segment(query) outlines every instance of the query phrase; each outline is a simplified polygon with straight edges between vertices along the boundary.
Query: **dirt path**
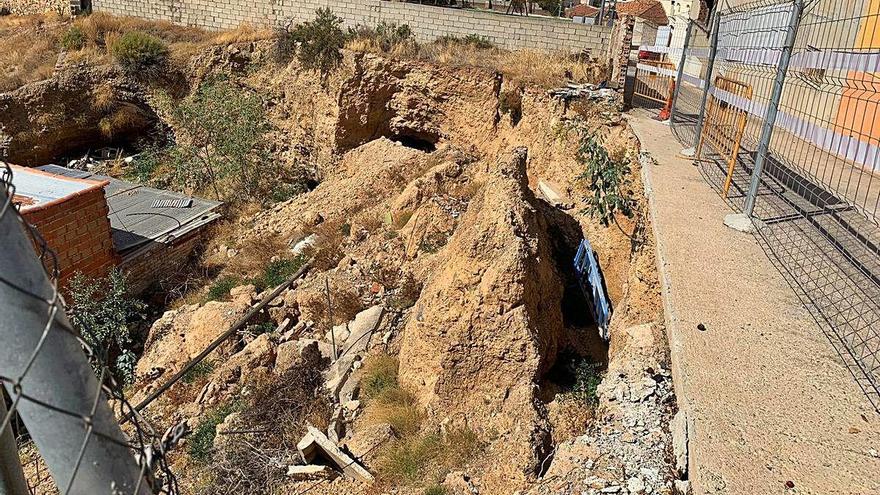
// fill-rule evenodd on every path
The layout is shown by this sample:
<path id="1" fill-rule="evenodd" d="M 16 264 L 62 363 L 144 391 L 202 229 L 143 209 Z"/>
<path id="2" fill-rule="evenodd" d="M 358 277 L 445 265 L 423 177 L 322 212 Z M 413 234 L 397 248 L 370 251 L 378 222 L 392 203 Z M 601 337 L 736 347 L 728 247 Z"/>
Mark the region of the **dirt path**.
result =
<path id="1" fill-rule="evenodd" d="M 680 406 L 693 421 L 689 462 L 690 477 L 695 494 L 880 494 L 880 416 L 875 412 L 822 332 L 759 246 L 755 238 L 726 228 L 721 221 L 730 210 L 702 179 L 696 166 L 675 156 L 680 147 L 668 128 L 637 112 L 629 119 L 645 150 L 652 154 L 658 163 L 645 169 L 647 185 L 653 189 L 651 201 L 676 389 Z M 705 332 L 697 329 L 699 323 L 705 324 Z"/>

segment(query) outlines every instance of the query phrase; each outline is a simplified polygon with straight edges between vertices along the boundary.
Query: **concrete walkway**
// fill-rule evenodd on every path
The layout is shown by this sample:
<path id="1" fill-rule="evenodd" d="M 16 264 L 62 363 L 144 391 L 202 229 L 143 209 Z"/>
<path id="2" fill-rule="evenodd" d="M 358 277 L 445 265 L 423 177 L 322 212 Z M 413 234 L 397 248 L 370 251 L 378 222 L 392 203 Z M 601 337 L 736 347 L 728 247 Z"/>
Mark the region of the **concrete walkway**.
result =
<path id="1" fill-rule="evenodd" d="M 690 479 L 695 494 L 880 494 L 880 416 L 875 412 L 822 332 L 753 237 L 726 228 L 721 221 L 731 211 L 690 162 L 676 157 L 681 148 L 668 127 L 652 120 L 647 112 L 636 111 L 629 119 L 645 150 L 658 161 L 644 170 L 657 240 L 660 274 L 679 405 L 693 421 L 693 434 L 690 440 Z M 706 331 L 697 330 L 701 322 Z"/>

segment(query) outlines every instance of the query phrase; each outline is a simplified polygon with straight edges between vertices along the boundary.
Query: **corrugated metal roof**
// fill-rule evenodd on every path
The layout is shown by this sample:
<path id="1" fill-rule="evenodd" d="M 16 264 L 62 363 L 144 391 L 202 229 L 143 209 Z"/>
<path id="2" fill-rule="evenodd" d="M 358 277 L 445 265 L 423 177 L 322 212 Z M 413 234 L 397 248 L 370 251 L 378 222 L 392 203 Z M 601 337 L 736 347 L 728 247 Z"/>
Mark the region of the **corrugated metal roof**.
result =
<path id="1" fill-rule="evenodd" d="M 167 243 L 221 217 L 216 210 L 222 203 L 188 196 L 184 194 L 156 189 L 85 171 L 76 170 L 56 165 L 46 165 L 37 168 L 43 171 L 74 178 L 109 181 L 105 191 L 109 212 L 114 248 L 122 256 L 152 241 Z M 165 200 L 180 200 L 191 199 L 191 203 L 188 207 L 152 207 L 158 199 L 160 206 L 167 204 Z"/>

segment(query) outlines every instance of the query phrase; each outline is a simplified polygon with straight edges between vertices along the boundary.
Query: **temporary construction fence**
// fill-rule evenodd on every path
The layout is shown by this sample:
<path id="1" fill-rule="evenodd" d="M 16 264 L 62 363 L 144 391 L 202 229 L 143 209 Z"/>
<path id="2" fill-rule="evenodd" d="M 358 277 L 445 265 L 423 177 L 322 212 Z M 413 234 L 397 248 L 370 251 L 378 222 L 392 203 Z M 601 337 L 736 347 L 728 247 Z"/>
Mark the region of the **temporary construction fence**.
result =
<path id="1" fill-rule="evenodd" d="M 644 100 L 648 103 L 663 106 L 671 102 L 675 86 L 676 65 L 667 60 L 641 60 L 637 63 L 633 90 L 634 98 Z"/>
<path id="2" fill-rule="evenodd" d="M 733 6 L 726 2 L 713 13 L 709 29 L 691 22 L 683 53 L 677 62 L 671 122 L 674 133 L 696 159 L 707 181 L 735 208 L 750 217 L 764 246 L 818 322 L 876 409 L 880 407 L 880 174 L 880 3 L 870 0 L 761 0 Z"/>

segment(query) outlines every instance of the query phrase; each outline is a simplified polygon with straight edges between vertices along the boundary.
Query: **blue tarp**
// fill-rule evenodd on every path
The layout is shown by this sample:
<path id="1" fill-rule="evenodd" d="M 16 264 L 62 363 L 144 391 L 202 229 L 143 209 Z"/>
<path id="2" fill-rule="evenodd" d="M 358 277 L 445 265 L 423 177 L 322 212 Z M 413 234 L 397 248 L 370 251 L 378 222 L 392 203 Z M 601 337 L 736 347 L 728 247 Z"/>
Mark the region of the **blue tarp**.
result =
<path id="1" fill-rule="evenodd" d="M 610 301 L 607 296 L 604 280 L 594 252 L 588 240 L 583 238 L 578 248 L 574 261 L 574 267 L 579 284 L 590 305 L 591 312 L 597 324 L 601 339 L 609 341 L 609 324 L 612 310 Z"/>

